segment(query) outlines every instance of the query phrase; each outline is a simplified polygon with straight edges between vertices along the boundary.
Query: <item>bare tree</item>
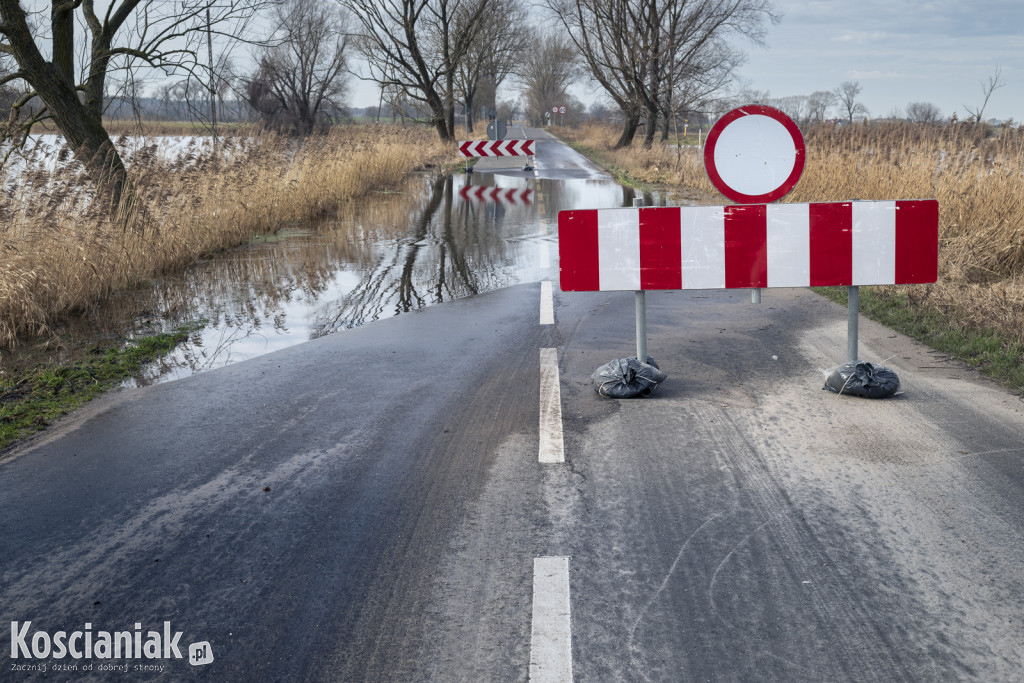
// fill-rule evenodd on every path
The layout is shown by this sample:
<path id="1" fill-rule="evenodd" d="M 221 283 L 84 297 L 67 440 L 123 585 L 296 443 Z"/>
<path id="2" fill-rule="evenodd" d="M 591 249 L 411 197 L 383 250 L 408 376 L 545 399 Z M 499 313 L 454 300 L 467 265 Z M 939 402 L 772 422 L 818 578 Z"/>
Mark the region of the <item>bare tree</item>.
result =
<path id="1" fill-rule="evenodd" d="M 481 26 L 465 58 L 460 62 L 457 75 L 457 88 L 466 107 L 467 115 L 467 130 L 472 132 L 476 104 L 485 104 L 497 110 L 497 90 L 510 75 L 528 44 L 528 40 L 524 40 L 524 27 L 528 25 L 526 11 L 517 0 L 510 0 L 503 3 L 500 12 L 487 12 L 481 19 Z"/>
<path id="2" fill-rule="evenodd" d="M 845 81 L 834 91 L 839 103 L 841 110 L 846 112 L 848 122 L 852 125 L 855 116 L 868 114 L 868 109 L 861 103 L 857 101 L 857 97 L 860 93 L 862 89 L 858 81 Z"/>
<path id="3" fill-rule="evenodd" d="M 248 88 L 250 102 L 263 118 L 278 127 L 303 135 L 310 134 L 323 120 L 326 113 L 342 110 L 346 83 L 346 54 L 350 32 L 349 20 L 342 8 L 315 0 L 286 0 L 274 8 L 271 18 L 277 28 L 272 41 L 257 52 L 259 67 Z"/>
<path id="4" fill-rule="evenodd" d="M 202 47 L 213 33 L 237 40 L 254 14 L 272 0 L 111 0 L 104 11 L 96 12 L 94 0 L 56 0 L 41 4 L 49 8 L 35 13 L 33 22 L 19 0 L 0 0 L 0 51 L 13 56 L 18 70 L 0 80 L 0 85 L 15 81 L 27 83 L 27 93 L 13 105 L 15 123 L 2 131 L 5 139 L 24 139 L 32 125 L 44 119 L 51 119 L 96 183 L 110 194 L 114 204 L 118 203 L 126 187 L 128 174 L 102 123 L 108 75 L 115 71 L 147 67 L 167 73 L 199 73 L 208 67 L 208 60 L 202 60 Z M 43 108 L 19 119 L 34 96 L 41 100 Z M 85 26 L 85 36 L 76 36 L 76 28 Z"/>
<path id="5" fill-rule="evenodd" d="M 674 124 L 678 130 L 678 119 L 687 112 L 707 109 L 707 101 L 723 91 L 732 83 L 736 69 L 745 61 L 745 55 L 725 40 L 707 42 L 698 54 L 685 55 L 680 59 L 669 59 L 665 63 L 663 86 L 658 90 L 659 113 L 662 118 L 662 141 L 667 140 L 670 124 Z M 670 22 L 665 33 L 669 39 L 665 43 L 672 43 L 671 37 L 677 33 L 680 27 Z M 653 119 L 645 133 L 645 146 L 650 146 L 653 139 Z M 678 21 L 681 17 L 677 16 L 672 21 Z"/>
<path id="6" fill-rule="evenodd" d="M 520 107 L 519 103 L 513 100 L 498 101 L 495 108 L 498 114 L 499 119 L 510 121 L 518 118 Z"/>
<path id="7" fill-rule="evenodd" d="M 764 20 L 777 21 L 770 0 L 545 0 L 567 31 L 593 78 L 626 115 L 625 124 L 617 146 L 622 147 L 631 144 L 642 118 L 646 116 L 647 128 L 644 143 L 651 144 L 658 115 L 693 108 L 691 100 L 706 99 L 726 81 L 743 57 L 730 42 L 739 35 L 757 43 L 763 42 Z"/>
<path id="8" fill-rule="evenodd" d="M 983 113 L 991 96 L 995 90 L 1005 86 L 1001 76 L 1001 67 L 997 67 L 993 75 L 988 78 L 986 82 L 981 82 L 983 97 L 981 105 L 975 108 L 964 105 L 965 110 L 974 119 L 975 123 L 981 124 L 983 120 Z"/>
<path id="9" fill-rule="evenodd" d="M 934 124 L 939 122 L 941 118 L 941 112 L 937 106 L 928 102 L 912 102 L 907 105 L 906 114 L 908 120 L 918 123 L 930 124 Z"/>
<path id="10" fill-rule="evenodd" d="M 809 102 L 808 96 L 796 95 L 794 96 L 787 96 L 776 99 L 772 104 L 787 115 L 796 122 L 802 122 L 809 118 L 808 112 Z"/>
<path id="11" fill-rule="evenodd" d="M 815 91 L 808 96 L 807 105 L 807 110 L 808 120 L 812 122 L 819 123 L 824 121 L 829 111 L 834 105 L 837 99 L 835 93 L 828 91 Z"/>
<path id="12" fill-rule="evenodd" d="M 569 41 L 554 34 L 535 37 L 524 54 L 518 76 L 523 89 L 525 116 L 535 124 L 542 125 L 545 120 L 545 112 L 549 112 L 553 106 L 565 105 L 568 98 L 568 89 L 579 73 L 575 50 Z"/>
<path id="13" fill-rule="evenodd" d="M 361 31 L 357 45 L 369 69 L 368 78 L 383 88 L 394 88 L 402 91 L 409 99 L 423 103 L 430 109 L 432 122 L 442 140 L 453 140 L 455 136 L 455 96 L 457 69 L 473 45 L 486 11 L 490 10 L 490 0 L 338 0 L 358 21 Z"/>

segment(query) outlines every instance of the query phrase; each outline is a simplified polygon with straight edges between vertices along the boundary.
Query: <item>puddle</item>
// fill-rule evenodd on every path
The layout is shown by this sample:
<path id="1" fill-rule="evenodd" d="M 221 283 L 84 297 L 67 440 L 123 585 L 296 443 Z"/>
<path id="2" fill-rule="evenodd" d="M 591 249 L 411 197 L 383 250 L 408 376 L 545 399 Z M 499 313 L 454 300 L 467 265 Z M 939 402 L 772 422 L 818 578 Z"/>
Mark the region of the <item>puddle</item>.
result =
<path id="1" fill-rule="evenodd" d="M 180 275 L 165 278 L 139 290 L 118 295 L 71 330 L 75 339 L 115 338 L 130 329 L 140 333 L 167 330 L 186 321 L 208 321 L 171 355 L 146 369 L 131 386 L 172 380 L 427 306 L 507 286 L 557 276 L 557 212 L 564 209 L 631 206 L 635 191 L 608 180 L 543 180 L 476 173 L 469 176 L 415 176 L 399 191 L 378 193 L 353 206 L 342 209 L 335 219 L 306 229 L 285 229 L 197 264 Z M 663 197 L 646 195 L 645 205 L 663 205 Z"/>

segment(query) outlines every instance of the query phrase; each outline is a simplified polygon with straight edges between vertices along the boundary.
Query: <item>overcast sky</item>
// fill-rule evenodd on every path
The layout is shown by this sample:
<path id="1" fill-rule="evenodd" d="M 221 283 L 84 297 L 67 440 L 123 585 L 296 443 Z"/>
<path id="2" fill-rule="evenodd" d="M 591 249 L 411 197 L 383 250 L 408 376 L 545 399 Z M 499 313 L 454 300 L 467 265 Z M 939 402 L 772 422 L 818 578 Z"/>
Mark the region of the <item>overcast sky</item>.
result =
<path id="1" fill-rule="evenodd" d="M 775 0 L 776 7 L 783 15 L 781 23 L 768 27 L 767 48 L 748 48 L 749 61 L 742 69 L 742 76 L 752 90 L 769 91 L 772 97 L 809 94 L 816 90 L 834 90 L 842 81 L 857 80 L 862 87 L 861 99 L 873 116 L 884 116 L 897 108 L 904 112 L 909 102 L 924 101 L 937 105 L 945 117 L 954 113 L 965 119 L 966 105 L 975 109 L 983 102 L 982 85 L 1000 67 L 1005 86 L 993 92 L 983 116 L 1024 122 L 1024 0 Z"/>
<path id="2" fill-rule="evenodd" d="M 1024 120 L 1024 0 L 775 0 L 776 9 L 783 15 L 780 23 L 767 27 L 766 48 L 744 45 L 749 58 L 741 70 L 741 79 L 751 90 L 768 91 L 771 97 L 806 95 L 818 90 L 834 90 L 842 81 L 857 80 L 862 88 L 860 98 L 872 117 L 886 116 L 897 109 L 903 113 L 910 102 L 929 102 L 939 107 L 943 118 L 955 113 L 964 120 L 967 106 L 977 108 L 983 100 L 982 84 L 1000 68 L 1004 86 L 994 92 L 984 112 L 985 118 Z M 353 79 L 353 106 L 377 105 L 378 90 Z M 572 91 L 587 103 L 594 87 L 580 84 Z"/>

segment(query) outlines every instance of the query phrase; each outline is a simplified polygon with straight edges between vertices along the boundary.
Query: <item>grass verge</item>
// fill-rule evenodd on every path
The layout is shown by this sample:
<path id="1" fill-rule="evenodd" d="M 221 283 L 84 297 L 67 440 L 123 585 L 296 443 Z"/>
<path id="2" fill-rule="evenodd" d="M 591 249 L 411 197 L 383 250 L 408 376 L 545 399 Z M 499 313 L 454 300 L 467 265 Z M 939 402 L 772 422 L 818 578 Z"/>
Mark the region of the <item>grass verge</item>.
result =
<path id="1" fill-rule="evenodd" d="M 630 173 L 628 169 L 615 165 L 611 157 L 598 148 L 592 147 L 573 141 L 563 141 L 574 150 L 594 162 L 613 176 L 616 181 L 627 186 L 643 190 L 653 187 L 652 183 L 646 182 Z"/>
<path id="2" fill-rule="evenodd" d="M 50 362 L 23 369 L 4 371 L 0 379 L 0 451 L 19 439 L 42 430 L 52 421 L 84 405 L 97 396 L 134 376 L 142 366 L 171 351 L 197 328 L 194 324 L 178 328 L 173 332 L 139 338 L 123 346 L 104 349 L 95 346 L 87 357 L 64 364 Z"/>
<path id="3" fill-rule="evenodd" d="M 906 293 L 890 293 L 884 296 L 875 288 L 861 286 L 859 296 L 860 313 L 892 329 L 966 362 L 987 376 L 1020 393 L 1024 393 L 1024 344 L 990 328 L 968 327 L 954 324 L 949 317 L 937 310 L 924 308 L 914 303 Z M 812 288 L 836 303 L 847 305 L 847 289 L 843 287 Z"/>

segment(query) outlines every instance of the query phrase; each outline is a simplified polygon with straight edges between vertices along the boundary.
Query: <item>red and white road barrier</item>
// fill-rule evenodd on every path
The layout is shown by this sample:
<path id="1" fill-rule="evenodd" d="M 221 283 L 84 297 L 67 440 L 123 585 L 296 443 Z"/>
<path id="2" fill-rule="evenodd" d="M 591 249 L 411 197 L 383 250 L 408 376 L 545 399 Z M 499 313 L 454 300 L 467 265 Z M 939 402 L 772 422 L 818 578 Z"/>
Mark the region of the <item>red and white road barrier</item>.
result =
<path id="1" fill-rule="evenodd" d="M 795 204 L 772 204 L 560 211 L 558 226 L 562 291 L 648 290 L 872 285 L 932 283 L 937 280 L 938 204 L 934 199 Z"/>
<path id="2" fill-rule="evenodd" d="M 530 205 L 533 189 L 504 188 L 489 186 L 477 186 L 467 185 L 460 189 L 459 195 L 465 200 L 489 201 L 511 205 Z"/>
<path id="3" fill-rule="evenodd" d="M 477 141 L 459 141 L 459 148 L 460 154 L 465 157 L 491 157 L 514 156 L 535 156 L 534 148 L 535 140 L 502 140 L 498 141 L 484 140 Z"/>

